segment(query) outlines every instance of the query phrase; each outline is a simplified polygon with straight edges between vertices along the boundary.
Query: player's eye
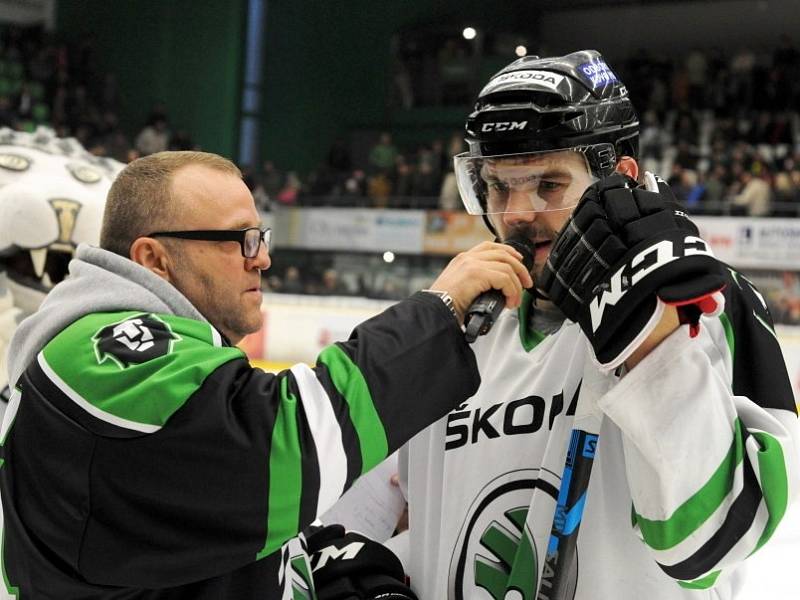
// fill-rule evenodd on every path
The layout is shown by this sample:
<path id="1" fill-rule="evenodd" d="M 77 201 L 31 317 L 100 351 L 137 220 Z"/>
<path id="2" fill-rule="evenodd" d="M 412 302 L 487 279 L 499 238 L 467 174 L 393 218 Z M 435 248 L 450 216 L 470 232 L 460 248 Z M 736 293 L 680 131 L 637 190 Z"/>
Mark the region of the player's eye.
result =
<path id="1" fill-rule="evenodd" d="M 540 190 L 547 192 L 557 191 L 566 187 L 566 184 L 562 182 L 550 180 L 542 180 L 539 185 Z"/>
<path id="2" fill-rule="evenodd" d="M 509 188 L 507 184 L 501 181 L 497 180 L 492 180 L 486 183 L 491 191 L 499 193 L 503 193 L 507 192 Z"/>

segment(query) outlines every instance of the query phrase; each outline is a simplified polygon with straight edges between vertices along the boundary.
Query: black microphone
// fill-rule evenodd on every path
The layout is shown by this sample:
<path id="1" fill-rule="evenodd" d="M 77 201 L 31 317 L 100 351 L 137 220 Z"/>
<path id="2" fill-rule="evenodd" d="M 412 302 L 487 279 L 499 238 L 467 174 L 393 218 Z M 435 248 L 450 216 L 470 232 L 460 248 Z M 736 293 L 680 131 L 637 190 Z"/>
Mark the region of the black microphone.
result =
<path id="1" fill-rule="evenodd" d="M 480 294 L 473 302 L 467 311 L 465 318 L 465 338 L 468 343 L 474 342 L 479 335 L 484 335 L 489 332 L 498 317 L 505 306 L 506 299 L 503 293 L 498 290 L 492 289 Z M 535 246 L 528 238 L 520 236 L 513 236 L 504 242 L 519 252 L 523 256 L 522 261 L 526 269 L 530 271 L 534 263 Z"/>

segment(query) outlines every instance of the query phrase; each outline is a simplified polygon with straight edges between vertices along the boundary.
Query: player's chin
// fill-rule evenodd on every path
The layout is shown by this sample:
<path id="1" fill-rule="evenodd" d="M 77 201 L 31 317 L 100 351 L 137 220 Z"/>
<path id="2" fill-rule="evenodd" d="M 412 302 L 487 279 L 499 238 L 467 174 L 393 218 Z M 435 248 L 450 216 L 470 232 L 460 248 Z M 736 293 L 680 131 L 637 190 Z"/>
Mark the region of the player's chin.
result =
<path id="1" fill-rule="evenodd" d="M 247 333 L 252 333 L 252 331 L 260 329 L 264 318 L 261 308 L 262 306 L 261 297 L 257 302 L 254 294 L 246 294 L 245 298 L 241 301 L 238 307 L 238 311 L 235 318 L 239 325 L 239 329 L 243 330 L 247 329 Z"/>
<path id="2" fill-rule="evenodd" d="M 233 326 L 231 328 L 240 340 L 248 335 L 256 333 L 262 329 L 263 317 L 260 313 L 257 315 L 248 315 Z"/>
<path id="3" fill-rule="evenodd" d="M 258 310 L 252 310 L 248 313 L 248 317 L 247 326 L 249 330 L 248 333 L 253 333 L 258 331 L 262 328 L 264 317 L 259 304 Z"/>
<path id="4" fill-rule="evenodd" d="M 531 270 L 530 269 L 530 274 L 532 278 L 534 283 L 534 287 L 536 286 L 536 282 L 539 281 L 542 276 L 544 269 L 545 265 L 543 261 L 541 264 L 535 262 Z"/>

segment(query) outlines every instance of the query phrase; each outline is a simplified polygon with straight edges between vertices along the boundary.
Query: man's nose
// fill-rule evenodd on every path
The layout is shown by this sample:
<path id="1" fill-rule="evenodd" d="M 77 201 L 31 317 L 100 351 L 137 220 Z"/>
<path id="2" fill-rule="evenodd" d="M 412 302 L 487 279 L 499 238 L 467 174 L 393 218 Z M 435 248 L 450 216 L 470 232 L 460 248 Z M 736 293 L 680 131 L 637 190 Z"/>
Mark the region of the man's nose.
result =
<path id="1" fill-rule="evenodd" d="M 530 192 L 517 191 L 510 192 L 503 216 L 503 222 L 508 226 L 512 227 L 521 223 L 532 223 L 537 218 L 537 213 L 535 210 L 535 195 Z"/>
<path id="2" fill-rule="evenodd" d="M 271 259 L 269 255 L 269 250 L 265 242 L 261 240 L 258 253 L 255 258 L 245 259 L 251 264 L 248 266 L 257 268 L 263 271 L 268 269 L 271 265 Z"/>

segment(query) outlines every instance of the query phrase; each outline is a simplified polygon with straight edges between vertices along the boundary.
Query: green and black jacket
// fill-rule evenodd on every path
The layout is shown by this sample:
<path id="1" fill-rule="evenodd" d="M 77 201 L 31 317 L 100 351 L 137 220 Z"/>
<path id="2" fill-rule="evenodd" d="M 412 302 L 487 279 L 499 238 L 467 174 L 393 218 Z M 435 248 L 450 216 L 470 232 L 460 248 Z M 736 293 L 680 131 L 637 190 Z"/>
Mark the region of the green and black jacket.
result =
<path id="1" fill-rule="evenodd" d="M 85 314 L 55 335 L 29 364 L 13 392 L 2 434 L 3 573 L 6 590 L 16 598 L 284 598 L 287 553 L 279 550 L 324 511 L 360 476 L 421 430 L 474 393 L 479 383 L 475 362 L 454 319 L 437 296 L 418 294 L 357 327 L 348 341 L 325 348 L 313 369 L 301 364 L 273 376 L 250 366 L 241 350 L 229 346 L 210 325 L 195 319 L 133 310 Z"/>

